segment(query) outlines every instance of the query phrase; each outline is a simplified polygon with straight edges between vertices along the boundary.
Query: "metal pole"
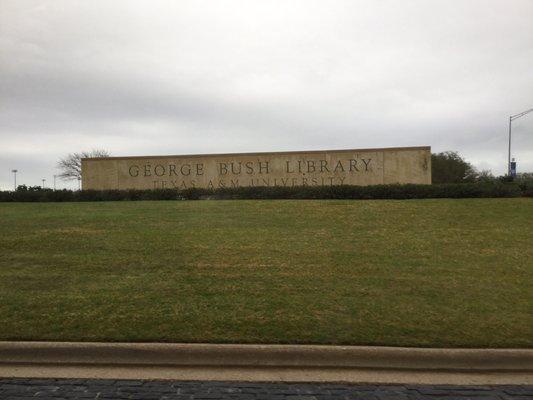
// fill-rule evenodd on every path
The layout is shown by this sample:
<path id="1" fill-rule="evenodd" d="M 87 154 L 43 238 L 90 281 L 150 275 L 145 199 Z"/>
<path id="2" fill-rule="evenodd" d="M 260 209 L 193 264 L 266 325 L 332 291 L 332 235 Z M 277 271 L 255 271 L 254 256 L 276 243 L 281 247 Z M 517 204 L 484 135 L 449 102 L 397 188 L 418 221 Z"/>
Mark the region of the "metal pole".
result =
<path id="1" fill-rule="evenodd" d="M 510 177 L 511 173 L 511 139 L 512 121 L 512 116 L 510 116 L 509 119 L 509 134 L 508 153 L 508 174 Z"/>
<path id="2" fill-rule="evenodd" d="M 511 173 L 511 131 L 512 127 L 511 127 L 513 119 L 514 120 L 520 118 L 532 112 L 533 112 L 533 108 L 531 109 L 530 109 L 514 115 L 509 116 L 509 135 L 508 156 L 508 174 L 510 177 Z"/>
<path id="3" fill-rule="evenodd" d="M 17 169 L 14 169 L 11 171 L 14 175 L 14 191 L 16 191 L 17 187 L 16 175 L 18 171 Z"/>

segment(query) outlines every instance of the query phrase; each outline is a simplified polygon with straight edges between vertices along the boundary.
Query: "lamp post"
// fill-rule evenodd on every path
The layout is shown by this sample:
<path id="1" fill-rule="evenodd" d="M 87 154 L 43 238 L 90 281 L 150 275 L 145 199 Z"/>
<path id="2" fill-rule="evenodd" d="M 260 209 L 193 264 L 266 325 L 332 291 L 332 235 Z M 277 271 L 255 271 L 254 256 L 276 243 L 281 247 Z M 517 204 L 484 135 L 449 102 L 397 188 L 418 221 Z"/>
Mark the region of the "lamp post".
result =
<path id="1" fill-rule="evenodd" d="M 511 139 L 512 125 L 512 121 L 522 117 L 531 112 L 533 112 L 533 108 L 531 109 L 530 109 L 514 115 L 509 116 L 509 134 L 508 155 L 508 175 L 511 176 Z"/>
<path id="2" fill-rule="evenodd" d="M 81 190 L 81 177 L 78 176 L 77 181 L 78 179 L 78 190 Z"/>
<path id="3" fill-rule="evenodd" d="M 46 179 L 44 177 L 42 180 L 42 186 L 43 190 L 45 187 L 45 183 Z"/>
<path id="4" fill-rule="evenodd" d="M 18 171 L 17 169 L 14 169 L 11 171 L 14 175 L 14 189 L 16 192 L 17 186 L 16 175 Z"/>

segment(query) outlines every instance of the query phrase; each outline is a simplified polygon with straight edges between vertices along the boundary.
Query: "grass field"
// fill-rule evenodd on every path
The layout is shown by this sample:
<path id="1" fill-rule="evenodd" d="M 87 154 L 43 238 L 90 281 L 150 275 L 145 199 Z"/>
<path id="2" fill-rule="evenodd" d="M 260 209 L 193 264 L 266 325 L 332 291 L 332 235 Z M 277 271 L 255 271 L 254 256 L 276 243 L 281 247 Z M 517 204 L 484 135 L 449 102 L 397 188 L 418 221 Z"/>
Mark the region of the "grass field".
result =
<path id="1" fill-rule="evenodd" d="M 473 347 L 533 347 L 533 199 L 493 199 L 381 201 L 202 201 L 0 204 L 0 340 L 161 341 L 190 342 L 311 343 Z"/>

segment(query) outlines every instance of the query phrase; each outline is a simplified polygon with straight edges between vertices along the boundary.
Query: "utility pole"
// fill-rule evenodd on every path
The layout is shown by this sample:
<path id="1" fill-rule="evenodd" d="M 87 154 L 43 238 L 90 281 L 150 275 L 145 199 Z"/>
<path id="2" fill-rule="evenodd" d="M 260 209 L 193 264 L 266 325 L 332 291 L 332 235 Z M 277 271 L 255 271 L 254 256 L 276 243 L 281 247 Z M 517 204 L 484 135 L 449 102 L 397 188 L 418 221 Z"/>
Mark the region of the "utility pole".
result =
<path id="1" fill-rule="evenodd" d="M 14 189 L 16 192 L 17 186 L 16 175 L 18 171 L 17 169 L 14 169 L 11 171 L 14 175 Z"/>
<path id="2" fill-rule="evenodd" d="M 512 125 L 512 121 L 522 117 L 531 112 L 533 112 L 533 108 L 531 109 L 530 109 L 514 115 L 509 116 L 509 137 L 508 142 L 509 140 L 508 147 L 508 176 L 511 176 L 511 145 Z"/>

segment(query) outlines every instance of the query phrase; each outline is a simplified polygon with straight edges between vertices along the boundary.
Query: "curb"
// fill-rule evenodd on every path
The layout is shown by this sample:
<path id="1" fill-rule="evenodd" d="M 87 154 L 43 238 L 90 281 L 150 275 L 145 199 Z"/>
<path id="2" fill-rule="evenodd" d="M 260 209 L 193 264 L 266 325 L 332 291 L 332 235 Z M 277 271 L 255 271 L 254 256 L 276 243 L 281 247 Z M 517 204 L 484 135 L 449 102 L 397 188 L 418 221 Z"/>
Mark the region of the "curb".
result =
<path id="1" fill-rule="evenodd" d="M 533 384 L 533 349 L 444 349 L 349 346 L 299 345 L 184 344 L 146 343 L 79 343 L 57 342 L 0 342 L 0 377 L 57 377 L 213 380 L 245 380 L 371 382 L 406 383 L 495 384 Z"/>

